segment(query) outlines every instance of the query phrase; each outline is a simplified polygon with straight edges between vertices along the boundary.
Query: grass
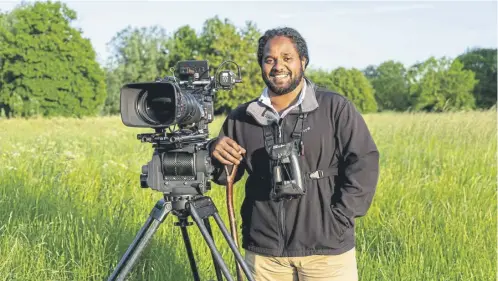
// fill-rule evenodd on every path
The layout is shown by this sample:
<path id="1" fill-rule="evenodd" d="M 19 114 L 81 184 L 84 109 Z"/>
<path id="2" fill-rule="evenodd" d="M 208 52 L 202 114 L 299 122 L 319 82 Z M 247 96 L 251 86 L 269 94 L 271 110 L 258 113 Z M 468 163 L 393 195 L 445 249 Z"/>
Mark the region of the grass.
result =
<path id="1" fill-rule="evenodd" d="M 152 147 L 136 140 L 136 134 L 151 131 L 124 127 L 117 116 L 101 118 L 69 119 L 0 120 L 0 280 L 105 280 L 145 221 L 161 194 L 150 189 L 141 189 L 139 182 L 140 167 L 151 159 Z M 364 115 L 378 145 L 381 155 L 381 175 L 374 202 L 366 217 L 357 221 L 357 252 L 360 280 L 470 280 L 483 281 L 496 279 L 497 200 L 496 191 L 496 112 L 478 112 L 434 114 L 387 113 Z M 169 215 L 156 234 L 134 270 L 130 280 L 193 280 L 179 229 L 174 226 L 175 217 Z M 190 234 L 202 280 L 215 279 L 211 257 L 197 227 L 190 227 Z M 207 195 L 212 197 L 228 227 L 224 189 L 215 185 Z M 233 256 L 213 221 L 213 228 L 220 251 L 234 273 Z M 242 181 L 236 185 L 236 210 L 240 208 L 243 197 Z M 223 119 L 219 118 L 211 125 L 211 132 L 216 133 Z"/>

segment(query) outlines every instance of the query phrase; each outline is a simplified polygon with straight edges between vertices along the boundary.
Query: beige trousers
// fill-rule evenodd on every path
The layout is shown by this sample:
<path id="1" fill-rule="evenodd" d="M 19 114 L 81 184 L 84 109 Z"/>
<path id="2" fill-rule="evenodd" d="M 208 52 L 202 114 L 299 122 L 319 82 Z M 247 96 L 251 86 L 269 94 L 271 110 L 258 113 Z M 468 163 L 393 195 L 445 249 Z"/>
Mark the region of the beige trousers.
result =
<path id="1" fill-rule="evenodd" d="M 358 275 L 355 248 L 340 255 L 331 256 L 317 255 L 302 257 L 271 257 L 259 255 L 249 251 L 245 250 L 245 260 L 256 281 L 358 281 Z"/>

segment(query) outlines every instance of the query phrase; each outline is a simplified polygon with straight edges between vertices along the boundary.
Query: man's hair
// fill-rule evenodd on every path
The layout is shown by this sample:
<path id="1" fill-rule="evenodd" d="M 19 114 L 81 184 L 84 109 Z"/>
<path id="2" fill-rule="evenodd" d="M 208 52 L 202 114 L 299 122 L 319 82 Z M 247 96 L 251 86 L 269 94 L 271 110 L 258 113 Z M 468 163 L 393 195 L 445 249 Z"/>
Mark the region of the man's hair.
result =
<path id="1" fill-rule="evenodd" d="M 304 57 L 306 61 L 305 69 L 309 63 L 309 57 L 308 50 L 306 42 L 299 32 L 292 28 L 288 27 L 281 27 L 283 28 L 278 28 L 267 30 L 264 35 L 259 38 L 259 43 L 257 55 L 258 57 L 258 62 L 261 67 L 262 65 L 262 60 L 263 56 L 264 48 L 267 42 L 271 39 L 278 36 L 283 36 L 291 39 L 295 46 L 301 59 Z"/>

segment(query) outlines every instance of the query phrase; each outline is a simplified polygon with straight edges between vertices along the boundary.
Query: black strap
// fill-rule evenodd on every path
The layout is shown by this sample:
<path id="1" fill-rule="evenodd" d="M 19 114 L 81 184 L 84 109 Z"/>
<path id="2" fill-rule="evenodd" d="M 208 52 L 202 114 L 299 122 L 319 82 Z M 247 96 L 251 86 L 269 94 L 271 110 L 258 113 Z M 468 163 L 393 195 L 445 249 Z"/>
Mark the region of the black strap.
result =
<path id="1" fill-rule="evenodd" d="M 307 173 L 306 174 L 306 178 L 314 180 L 338 175 L 338 168 L 334 167 L 330 168 L 326 169 L 328 170 L 317 170 L 313 172 Z"/>
<path id="2" fill-rule="evenodd" d="M 292 140 L 297 144 L 300 144 L 302 140 L 302 131 L 304 126 L 304 122 L 308 114 L 309 113 L 304 113 L 303 114 L 301 105 L 299 105 L 299 114 L 293 131 L 291 135 Z M 275 139 L 274 134 L 272 130 L 273 123 L 262 127 L 263 128 L 264 140 L 265 147 L 267 151 L 270 151 L 270 149 L 275 143 Z"/>
<path id="3" fill-rule="evenodd" d="M 302 139 L 302 131 L 304 126 L 304 122 L 306 118 L 308 113 L 303 113 L 301 103 L 299 106 L 299 112 L 298 119 L 296 122 L 296 124 L 292 133 L 291 136 L 293 140 L 299 143 Z"/>
<path id="4" fill-rule="evenodd" d="M 263 126 L 264 142 L 265 148 L 269 153 L 271 148 L 274 145 L 275 141 L 272 130 L 271 129 L 271 125 L 266 125 L 268 126 Z"/>

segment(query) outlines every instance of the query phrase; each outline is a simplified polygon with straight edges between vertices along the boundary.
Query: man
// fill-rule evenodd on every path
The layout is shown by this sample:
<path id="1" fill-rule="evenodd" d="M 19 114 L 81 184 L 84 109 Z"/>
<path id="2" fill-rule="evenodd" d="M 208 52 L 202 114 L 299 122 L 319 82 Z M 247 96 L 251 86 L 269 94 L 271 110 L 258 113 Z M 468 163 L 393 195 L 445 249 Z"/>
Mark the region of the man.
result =
<path id="1" fill-rule="evenodd" d="M 224 123 L 219 136 L 209 145 L 215 169 L 214 181 L 220 184 L 226 183 L 223 165 L 239 165 L 236 181 L 247 171 L 246 194 L 241 210 L 242 222 L 243 247 L 246 251 L 246 261 L 256 280 L 301 281 L 335 280 L 348 281 L 358 280 L 355 251 L 354 227 L 356 218 L 365 215 L 372 202 L 378 178 L 379 169 L 378 165 L 379 153 L 364 121 L 352 103 L 343 96 L 333 92 L 317 88 L 304 74 L 309 58 L 306 42 L 296 30 L 290 28 L 270 29 L 259 39 L 258 57 L 263 79 L 267 86 L 259 98 L 241 105 L 231 112 Z M 305 189 L 304 195 L 276 200 L 272 200 L 274 161 L 270 161 L 270 145 L 293 142 L 299 154 L 299 162 Z"/>

